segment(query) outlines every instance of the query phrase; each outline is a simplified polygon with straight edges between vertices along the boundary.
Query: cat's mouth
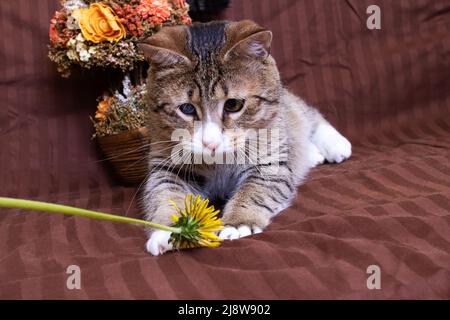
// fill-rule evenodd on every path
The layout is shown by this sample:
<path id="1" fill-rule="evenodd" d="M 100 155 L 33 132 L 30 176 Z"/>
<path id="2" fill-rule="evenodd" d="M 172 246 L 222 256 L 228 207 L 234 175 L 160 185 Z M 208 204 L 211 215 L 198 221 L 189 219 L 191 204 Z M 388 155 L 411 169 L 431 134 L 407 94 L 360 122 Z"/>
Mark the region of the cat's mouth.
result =
<path id="1" fill-rule="evenodd" d="M 205 164 L 209 165 L 226 164 L 236 164 L 238 159 L 236 150 L 232 147 L 228 146 L 218 146 L 215 148 L 210 148 L 203 146 L 197 145 L 194 143 L 188 143 L 184 142 L 177 145 L 172 149 L 171 155 L 172 163 L 175 164 Z"/>
<path id="2" fill-rule="evenodd" d="M 211 156 L 213 157 L 218 156 L 232 152 L 234 152 L 234 148 L 233 147 L 228 145 L 228 143 L 224 142 L 221 143 L 213 146 L 200 144 L 193 141 L 188 147 L 189 150 L 194 154 L 198 155 Z"/>

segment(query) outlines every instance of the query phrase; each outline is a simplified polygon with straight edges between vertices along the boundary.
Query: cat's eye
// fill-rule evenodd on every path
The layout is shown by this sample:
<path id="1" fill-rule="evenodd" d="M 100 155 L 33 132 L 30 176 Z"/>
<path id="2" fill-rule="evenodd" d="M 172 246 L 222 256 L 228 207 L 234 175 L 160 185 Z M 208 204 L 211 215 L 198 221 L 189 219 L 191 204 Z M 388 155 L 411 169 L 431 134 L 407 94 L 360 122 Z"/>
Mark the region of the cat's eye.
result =
<path id="1" fill-rule="evenodd" d="M 243 108 L 245 100 L 235 99 L 227 99 L 224 105 L 224 109 L 226 112 L 233 113 L 238 112 Z"/>
<path id="2" fill-rule="evenodd" d="M 196 114 L 196 110 L 194 106 L 192 104 L 186 103 L 184 104 L 183 104 L 178 107 L 180 111 L 184 114 L 189 115 L 194 115 Z"/>

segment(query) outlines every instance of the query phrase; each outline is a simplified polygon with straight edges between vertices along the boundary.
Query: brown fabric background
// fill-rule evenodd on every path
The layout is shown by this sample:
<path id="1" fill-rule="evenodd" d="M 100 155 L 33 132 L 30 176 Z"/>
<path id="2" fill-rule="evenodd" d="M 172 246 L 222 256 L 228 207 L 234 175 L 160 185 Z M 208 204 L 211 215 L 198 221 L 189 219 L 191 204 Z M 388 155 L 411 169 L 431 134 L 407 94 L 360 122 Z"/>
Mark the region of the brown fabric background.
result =
<path id="1" fill-rule="evenodd" d="M 0 299 L 34 298 L 83 299 L 92 298 L 242 299 L 251 298 L 450 298 L 450 67 L 450 3 L 446 0 L 320 0 L 234 1 L 226 13 L 227 19 L 251 18 L 274 31 L 273 52 L 286 85 L 321 110 L 336 127 L 350 138 L 355 146 L 352 158 L 342 165 L 325 165 L 314 169 L 293 206 L 278 216 L 263 234 L 224 244 L 221 248 L 186 251 L 154 258 L 144 252 L 145 235 L 141 230 L 130 226 L 72 217 L 0 209 Z M 52 201 L 92 209 L 125 214 L 136 189 L 121 187 L 111 176 L 94 142 L 90 140 L 92 127 L 88 116 L 94 112 L 96 98 L 102 91 L 103 79 L 94 80 L 86 75 L 62 80 L 46 57 L 48 23 L 58 5 L 57 0 L 0 0 L 0 195 Z M 366 30 L 366 7 L 376 3 L 382 8 L 382 30 Z M 66 290 L 66 267 L 72 264 L 80 265 L 82 272 L 82 290 Z M 374 263 L 382 269 L 382 290 L 368 290 L 366 268 Z M 128 215 L 140 216 L 134 201 Z"/>

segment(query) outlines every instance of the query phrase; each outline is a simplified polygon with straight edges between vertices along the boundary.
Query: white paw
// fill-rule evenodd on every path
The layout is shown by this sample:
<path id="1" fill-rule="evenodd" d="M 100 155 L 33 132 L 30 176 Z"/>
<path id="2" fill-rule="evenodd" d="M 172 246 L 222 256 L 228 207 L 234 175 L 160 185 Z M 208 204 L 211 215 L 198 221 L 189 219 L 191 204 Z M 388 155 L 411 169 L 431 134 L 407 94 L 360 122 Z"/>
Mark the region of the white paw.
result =
<path id="1" fill-rule="evenodd" d="M 320 124 L 311 139 L 313 143 L 328 162 L 333 163 L 339 163 L 347 159 L 351 156 L 352 150 L 351 143 L 334 128 L 328 124 Z"/>
<path id="2" fill-rule="evenodd" d="M 232 240 L 248 236 L 254 234 L 261 233 L 262 229 L 256 226 L 251 227 L 247 225 L 241 225 L 237 227 L 237 228 L 233 226 L 228 225 L 224 227 L 224 229 L 219 233 L 219 237 L 222 239 L 228 240 Z"/>
<path id="3" fill-rule="evenodd" d="M 308 158 L 309 166 L 312 168 L 324 163 L 325 161 L 325 157 L 321 154 L 319 150 L 313 143 L 309 143 Z"/>
<path id="4" fill-rule="evenodd" d="M 225 226 L 224 229 L 221 230 L 219 234 L 219 238 L 224 239 L 231 240 L 238 239 L 239 237 L 239 232 L 236 227 L 230 226 Z"/>
<path id="5" fill-rule="evenodd" d="M 170 232 L 161 230 L 157 230 L 152 233 L 149 239 L 146 244 L 146 248 L 148 252 L 155 256 L 160 255 L 161 255 L 167 251 L 168 251 L 172 250 L 173 246 L 169 243 L 169 239 L 171 234 Z"/>

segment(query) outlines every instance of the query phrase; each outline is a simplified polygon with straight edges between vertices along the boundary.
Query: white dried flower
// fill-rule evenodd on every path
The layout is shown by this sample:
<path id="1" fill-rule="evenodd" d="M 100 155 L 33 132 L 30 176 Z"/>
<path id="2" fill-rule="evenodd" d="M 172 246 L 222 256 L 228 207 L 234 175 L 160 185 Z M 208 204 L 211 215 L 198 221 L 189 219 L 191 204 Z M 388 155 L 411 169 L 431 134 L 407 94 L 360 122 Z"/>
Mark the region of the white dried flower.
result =
<path id="1" fill-rule="evenodd" d="M 80 52 L 83 51 L 87 51 L 88 49 L 86 45 L 84 43 L 78 42 L 76 45 L 76 51 Z"/>
<path id="2" fill-rule="evenodd" d="M 76 9 L 88 7 L 86 3 L 83 2 L 85 1 L 79 0 L 65 0 L 63 3 L 63 7 L 68 11 L 72 11 Z"/>
<path id="3" fill-rule="evenodd" d="M 87 50 L 82 50 L 79 52 L 80 58 L 80 60 L 86 62 L 90 59 L 91 55 L 90 54 Z"/>
<path id="4" fill-rule="evenodd" d="M 70 47 L 75 47 L 77 43 L 78 42 L 74 39 L 72 38 L 67 42 L 67 46 Z"/>
<path id="5" fill-rule="evenodd" d="M 68 50 L 66 54 L 67 56 L 70 60 L 78 60 L 78 56 L 76 51 L 71 49 L 72 50 Z"/>
<path id="6" fill-rule="evenodd" d="M 79 33 L 76 37 L 76 39 L 75 37 L 76 41 L 80 42 L 84 42 L 85 40 L 85 39 L 82 34 L 83 33 Z"/>
<path id="7" fill-rule="evenodd" d="M 128 99 L 120 93 L 117 90 L 114 94 L 114 98 L 115 96 L 122 104 L 126 105 L 128 103 Z"/>
<path id="8" fill-rule="evenodd" d="M 76 30 L 80 29 L 79 21 L 74 17 L 70 15 L 69 15 L 67 19 L 66 25 L 69 30 Z"/>
<path id="9" fill-rule="evenodd" d="M 129 76 L 126 75 L 124 78 L 123 83 L 123 93 L 125 97 L 130 98 L 131 96 L 131 82 Z"/>

